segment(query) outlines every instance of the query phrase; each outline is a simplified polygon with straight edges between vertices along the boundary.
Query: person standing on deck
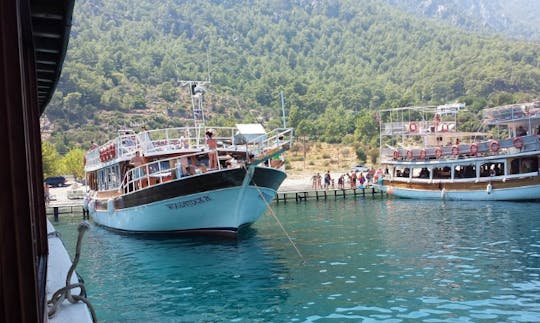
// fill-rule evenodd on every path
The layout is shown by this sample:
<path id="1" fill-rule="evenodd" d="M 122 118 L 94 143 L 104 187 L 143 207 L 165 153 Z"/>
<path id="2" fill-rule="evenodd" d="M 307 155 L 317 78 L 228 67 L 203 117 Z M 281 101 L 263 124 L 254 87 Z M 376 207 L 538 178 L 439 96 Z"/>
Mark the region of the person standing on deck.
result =
<path id="1" fill-rule="evenodd" d="M 213 137 L 213 133 L 210 130 L 206 132 L 206 140 L 208 147 L 210 151 L 209 156 L 209 167 L 210 169 L 214 169 L 218 168 L 217 155 L 217 143 L 215 139 L 211 137 Z"/>

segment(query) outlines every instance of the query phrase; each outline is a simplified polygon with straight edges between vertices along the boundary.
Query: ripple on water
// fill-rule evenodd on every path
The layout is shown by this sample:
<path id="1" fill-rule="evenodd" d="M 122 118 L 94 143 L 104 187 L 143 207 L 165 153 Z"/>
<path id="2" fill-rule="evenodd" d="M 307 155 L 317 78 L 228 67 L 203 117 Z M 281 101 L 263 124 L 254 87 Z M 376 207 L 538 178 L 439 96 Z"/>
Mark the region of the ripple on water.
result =
<path id="1" fill-rule="evenodd" d="M 485 320 L 527 322 L 538 321 L 540 312 L 540 218 L 531 215 L 537 214 L 538 203 L 486 203 L 386 200 L 368 198 L 305 203 L 273 205 L 274 211 L 303 254 L 300 258 L 272 217 L 262 217 L 244 238 L 233 241 L 214 239 L 167 237 L 136 237 L 120 235 L 95 227 L 87 233 L 81 261 L 77 270 L 85 279 L 90 299 L 96 308 L 101 322 L 167 322 L 184 321 L 241 322 L 292 321 L 307 322 L 336 321 L 389 322 L 422 321 L 428 322 Z M 73 250 L 77 221 L 57 224 L 69 251 Z"/>

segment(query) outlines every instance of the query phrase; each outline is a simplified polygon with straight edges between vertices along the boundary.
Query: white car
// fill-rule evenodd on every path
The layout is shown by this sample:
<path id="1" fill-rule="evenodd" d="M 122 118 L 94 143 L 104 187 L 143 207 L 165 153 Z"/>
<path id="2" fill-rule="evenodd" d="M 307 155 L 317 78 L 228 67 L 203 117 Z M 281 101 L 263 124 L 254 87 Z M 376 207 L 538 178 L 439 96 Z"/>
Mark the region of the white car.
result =
<path id="1" fill-rule="evenodd" d="M 370 169 L 371 168 L 363 165 L 358 164 L 360 165 L 356 165 L 351 168 L 351 171 L 366 172 L 368 172 Z"/>

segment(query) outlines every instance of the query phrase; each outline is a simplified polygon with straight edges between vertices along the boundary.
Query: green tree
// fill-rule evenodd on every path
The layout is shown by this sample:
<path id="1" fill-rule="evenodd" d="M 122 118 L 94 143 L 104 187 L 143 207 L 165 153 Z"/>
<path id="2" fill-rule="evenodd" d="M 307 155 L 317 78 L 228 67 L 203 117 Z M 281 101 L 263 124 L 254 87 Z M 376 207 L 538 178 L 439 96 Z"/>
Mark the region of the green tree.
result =
<path id="1" fill-rule="evenodd" d="M 84 174 L 84 156 L 85 152 L 80 148 L 76 148 L 71 150 L 63 157 L 61 159 L 60 163 L 63 173 L 73 175 L 75 179 L 79 179 L 83 178 Z"/>
<path id="2" fill-rule="evenodd" d="M 51 176 L 60 175 L 60 156 L 57 151 L 54 145 L 46 141 L 42 141 L 42 160 L 43 174 L 44 178 Z"/>

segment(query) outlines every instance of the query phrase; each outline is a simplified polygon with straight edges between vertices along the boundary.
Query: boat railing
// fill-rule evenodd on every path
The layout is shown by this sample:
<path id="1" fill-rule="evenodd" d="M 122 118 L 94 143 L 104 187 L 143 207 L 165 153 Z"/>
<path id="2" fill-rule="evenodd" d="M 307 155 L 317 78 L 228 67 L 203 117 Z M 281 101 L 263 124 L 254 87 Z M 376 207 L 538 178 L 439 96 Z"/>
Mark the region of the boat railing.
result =
<path id="1" fill-rule="evenodd" d="M 249 147 L 250 153 L 256 156 L 262 155 L 269 151 L 274 149 L 283 151 L 288 149 L 292 146 L 293 140 L 293 128 L 277 128 L 264 135 L 258 136 L 247 141 L 246 145 Z"/>
<path id="2" fill-rule="evenodd" d="M 437 121 L 431 120 L 427 121 L 426 120 L 422 121 L 410 121 L 390 122 L 386 122 L 382 124 L 381 131 L 381 136 L 410 136 L 429 135 L 437 133 L 441 133 L 441 134 L 450 132 L 452 133 L 456 131 L 456 123 L 453 121 Z"/>
<path id="3" fill-rule="evenodd" d="M 170 152 L 188 152 L 207 148 L 205 133 L 210 130 L 218 144 L 218 149 L 231 149 L 239 151 L 244 151 L 255 156 L 260 155 L 271 146 L 290 147 L 293 141 L 293 128 L 277 128 L 265 134 L 248 139 L 241 144 L 235 138 L 239 129 L 235 127 L 180 127 L 145 131 L 137 134 L 131 133 L 118 136 L 97 148 L 89 151 L 85 156 L 86 160 L 85 166 L 89 168 L 98 167 L 104 163 L 112 162 L 118 159 L 129 159 L 135 156 L 135 152 L 139 151 L 144 155 L 160 154 Z"/>
<path id="4" fill-rule="evenodd" d="M 204 151 L 159 160 L 147 163 L 133 168 L 127 171 L 124 176 L 120 190 L 125 194 L 147 188 L 167 182 L 201 174 L 222 169 L 220 164 L 217 169 L 207 169 L 206 164 L 197 162 L 199 157 L 208 158 L 208 154 L 217 153 L 214 151 Z"/>
<path id="5" fill-rule="evenodd" d="M 468 143 L 462 143 L 453 145 L 429 147 L 401 148 L 381 148 L 381 157 L 384 161 L 397 160 L 422 161 L 436 159 L 457 159 L 465 157 L 484 156 L 492 156 L 512 154 L 523 152 L 540 151 L 540 139 L 538 136 L 531 135 L 505 139 L 499 141 L 495 140 L 490 140 Z"/>
<path id="6" fill-rule="evenodd" d="M 171 128 L 145 131 L 138 134 L 139 147 L 143 154 L 159 153 L 170 150 L 185 150 L 202 148 L 206 146 L 206 142 L 205 132 L 211 131 L 214 139 L 218 142 L 220 146 L 228 146 L 233 145 L 235 132 L 238 128 L 230 127 L 181 127 L 179 128 Z"/>

